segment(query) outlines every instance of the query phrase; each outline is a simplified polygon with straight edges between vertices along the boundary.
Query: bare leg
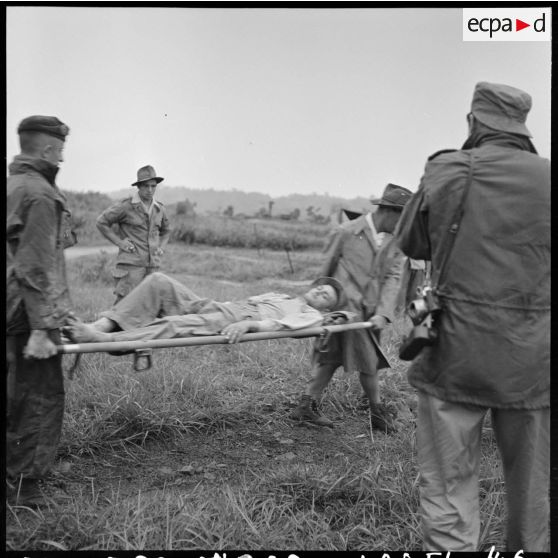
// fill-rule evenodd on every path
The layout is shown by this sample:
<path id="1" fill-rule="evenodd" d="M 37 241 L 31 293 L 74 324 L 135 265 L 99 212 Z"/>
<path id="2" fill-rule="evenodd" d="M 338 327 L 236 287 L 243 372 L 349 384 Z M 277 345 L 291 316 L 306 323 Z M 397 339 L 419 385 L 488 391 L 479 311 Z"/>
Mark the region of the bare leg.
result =
<path id="1" fill-rule="evenodd" d="M 305 393 L 317 401 L 319 401 L 323 392 L 331 380 L 339 364 L 332 364 L 328 363 L 326 364 L 320 364 L 314 367 L 311 378 L 307 384 Z"/>
<path id="2" fill-rule="evenodd" d="M 359 377 L 363 390 L 368 398 L 369 402 L 376 405 L 380 403 L 379 375 L 378 373 L 372 375 L 368 374 L 360 373 Z"/>
<path id="3" fill-rule="evenodd" d="M 376 374 L 368 374 L 360 373 L 359 376 L 362 387 L 369 401 L 371 422 L 373 428 L 388 433 L 392 433 L 396 430 L 394 422 L 394 418 L 388 408 L 380 402 L 379 374 L 376 370 Z"/>

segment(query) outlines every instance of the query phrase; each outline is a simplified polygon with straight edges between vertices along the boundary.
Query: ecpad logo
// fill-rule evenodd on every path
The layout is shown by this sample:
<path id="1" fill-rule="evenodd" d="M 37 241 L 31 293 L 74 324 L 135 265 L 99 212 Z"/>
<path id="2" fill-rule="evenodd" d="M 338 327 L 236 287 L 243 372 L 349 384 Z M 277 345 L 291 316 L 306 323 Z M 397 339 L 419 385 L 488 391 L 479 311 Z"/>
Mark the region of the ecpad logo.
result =
<path id="1" fill-rule="evenodd" d="M 509 8 L 463 8 L 463 41 L 551 41 L 551 8 Z"/>
<path id="2" fill-rule="evenodd" d="M 483 18 L 481 19 L 473 18 L 468 19 L 468 27 L 469 31 L 474 32 L 480 31 L 489 33 L 490 38 L 492 38 L 493 34 L 499 31 L 506 32 L 523 30 L 531 25 L 515 17 L 515 28 L 514 30 L 512 19 L 508 18 Z M 542 16 L 534 21 L 533 27 L 536 32 L 545 32 L 546 23 L 545 12 Z"/>

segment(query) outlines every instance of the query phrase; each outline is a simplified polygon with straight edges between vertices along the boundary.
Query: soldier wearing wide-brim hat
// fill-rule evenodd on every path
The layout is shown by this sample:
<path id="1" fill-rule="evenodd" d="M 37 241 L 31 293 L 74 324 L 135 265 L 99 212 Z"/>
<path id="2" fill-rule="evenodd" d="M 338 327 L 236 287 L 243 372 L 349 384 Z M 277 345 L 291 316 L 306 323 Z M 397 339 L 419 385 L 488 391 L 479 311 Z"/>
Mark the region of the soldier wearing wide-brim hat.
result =
<path id="1" fill-rule="evenodd" d="M 383 195 L 379 198 L 373 198 L 370 200 L 373 205 L 384 207 L 389 207 L 402 210 L 405 205 L 412 195 L 408 189 L 391 183 L 388 183 L 384 190 Z"/>
<path id="2" fill-rule="evenodd" d="M 431 261 L 432 278 L 442 310 L 435 319 L 436 341 L 424 349 L 409 367 L 409 381 L 418 393 L 417 454 L 422 481 L 420 486 L 423 550 L 479 551 L 480 525 L 478 495 L 478 475 L 482 449 L 481 429 L 485 415 L 490 412 L 506 485 L 506 550 L 540 553 L 549 551 L 550 393 L 550 162 L 537 155 L 525 122 L 532 103 L 529 93 L 508 85 L 480 81 L 475 87 L 468 118 L 468 136 L 461 150 L 445 150 L 430 157 L 416 194 L 404 210 L 398 235 L 400 246 L 409 257 Z"/>
<path id="3" fill-rule="evenodd" d="M 162 177 L 158 177 L 156 171 L 151 165 L 147 165 L 138 169 L 137 174 L 137 180 L 131 186 L 137 186 L 146 182 L 147 181 L 154 180 L 158 184 L 164 180 Z"/>
<path id="4" fill-rule="evenodd" d="M 149 274 L 160 269 L 161 259 L 170 236 L 169 220 L 163 204 L 154 198 L 157 185 L 165 179 L 158 176 L 153 166 L 147 165 L 137 169 L 137 179 L 131 185 L 138 189 L 133 195 L 118 202 L 104 211 L 97 220 L 97 228 L 105 237 L 119 248 L 116 265 L 114 270 L 116 302 L 124 297 Z M 114 224 L 118 225 L 118 233 L 112 229 Z"/>
<path id="5" fill-rule="evenodd" d="M 333 422 L 320 411 L 318 405 L 323 392 L 338 368 L 342 366 L 349 372 L 357 372 L 365 394 L 373 428 L 383 432 L 394 432 L 394 410 L 381 402 L 378 370 L 390 365 L 379 344 L 379 332 L 394 319 L 395 306 L 399 290 L 399 281 L 404 257 L 393 241 L 392 235 L 403 208 L 413 193 L 404 187 L 390 183 L 385 187 L 381 197 L 371 199 L 371 203 L 377 206 L 375 210 L 344 224 L 331 233 L 320 274 L 334 278 L 343 285 L 347 301 L 345 309 L 354 313 L 358 319 L 371 321 L 374 325 L 372 330 L 358 330 L 332 335 L 327 343 L 320 342 L 315 345 L 312 375 L 296 409 L 292 412 L 291 417 L 296 420 L 308 421 L 321 426 L 332 426 Z"/>
<path id="6" fill-rule="evenodd" d="M 6 463 L 7 497 L 11 504 L 33 506 L 45 503 L 40 486 L 53 466 L 62 426 L 64 407 L 64 384 L 61 356 L 57 354 L 56 346 L 60 341 L 60 329 L 71 309 L 65 270 L 64 248 L 73 243 L 66 199 L 55 183 L 69 130 L 68 126 L 55 116 L 33 115 L 22 120 L 17 129 L 21 151 L 10 164 L 6 198 L 7 238 L 6 332 L 7 394 Z"/>

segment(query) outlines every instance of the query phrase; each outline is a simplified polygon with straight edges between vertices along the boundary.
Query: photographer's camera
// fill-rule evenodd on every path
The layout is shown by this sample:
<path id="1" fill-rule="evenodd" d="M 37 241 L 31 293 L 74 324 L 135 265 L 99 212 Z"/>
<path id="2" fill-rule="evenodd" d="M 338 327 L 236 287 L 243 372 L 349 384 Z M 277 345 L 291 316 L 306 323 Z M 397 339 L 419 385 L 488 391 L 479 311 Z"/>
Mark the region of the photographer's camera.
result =
<path id="1" fill-rule="evenodd" d="M 422 289 L 420 297 L 410 302 L 407 309 L 407 313 L 412 321 L 414 326 L 408 336 L 402 341 L 399 351 L 399 358 L 403 360 L 413 360 L 425 346 L 432 345 L 435 341 L 437 337 L 437 331 L 434 326 L 434 321 L 441 308 L 437 297 L 434 293 L 431 287 L 427 286 Z"/>

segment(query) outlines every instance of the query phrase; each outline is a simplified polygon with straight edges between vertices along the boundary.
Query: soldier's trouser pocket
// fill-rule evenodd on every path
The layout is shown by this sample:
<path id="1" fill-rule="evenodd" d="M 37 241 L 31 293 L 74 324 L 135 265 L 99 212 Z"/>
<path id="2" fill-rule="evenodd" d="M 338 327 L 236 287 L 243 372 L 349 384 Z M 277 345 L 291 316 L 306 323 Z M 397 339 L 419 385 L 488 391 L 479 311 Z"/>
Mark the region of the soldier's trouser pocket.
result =
<path id="1" fill-rule="evenodd" d="M 121 264 L 117 264 L 112 273 L 115 280 L 115 286 L 114 293 L 118 300 L 124 297 L 142 281 L 149 272 L 148 268 Z"/>

